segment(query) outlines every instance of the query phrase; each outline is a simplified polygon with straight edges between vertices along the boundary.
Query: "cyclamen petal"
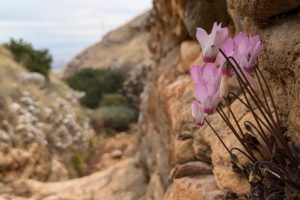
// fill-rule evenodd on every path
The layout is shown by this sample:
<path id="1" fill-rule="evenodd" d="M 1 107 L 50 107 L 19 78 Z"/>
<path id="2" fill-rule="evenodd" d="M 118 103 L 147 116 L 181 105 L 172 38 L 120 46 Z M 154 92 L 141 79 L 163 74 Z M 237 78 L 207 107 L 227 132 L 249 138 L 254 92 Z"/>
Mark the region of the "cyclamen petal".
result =
<path id="1" fill-rule="evenodd" d="M 195 85 L 195 96 L 197 100 L 203 107 L 204 113 L 209 114 L 211 114 L 221 100 L 219 92 L 221 79 L 222 70 L 221 68 L 217 68 L 214 64 L 208 64 L 204 67 L 206 68 L 202 67 L 193 66 L 191 70 L 191 74 L 193 78 Z"/>
<path id="2" fill-rule="evenodd" d="M 205 30 L 201 28 L 197 28 L 196 37 L 202 49 L 203 48 L 206 46 L 207 41 L 209 38 L 209 36 Z"/>
<path id="3" fill-rule="evenodd" d="M 239 33 L 234 39 L 235 46 L 237 47 L 237 51 L 239 62 L 239 63 L 246 71 L 250 73 L 252 70 L 255 64 L 255 62 L 259 53 L 260 53 L 263 47 L 259 37 L 258 35 L 248 37 L 248 36 L 243 33 Z"/>
<path id="4" fill-rule="evenodd" d="M 257 87 L 258 84 L 255 78 L 251 76 L 256 59 L 258 55 L 262 49 L 262 45 L 258 35 L 250 37 L 243 33 L 239 33 L 233 38 L 228 38 L 224 43 L 221 49 L 227 57 L 233 57 L 239 66 L 240 66 L 243 73 L 248 81 L 253 87 Z M 234 75 L 233 70 L 230 65 L 224 66 L 226 60 L 222 53 L 218 53 L 216 61 L 217 65 L 223 67 L 223 75 L 230 77 Z M 241 72 L 237 67 L 235 62 L 231 62 L 237 70 L 241 78 Z M 244 81 L 246 80 L 242 77 Z"/>
<path id="5" fill-rule="evenodd" d="M 193 78 L 194 83 L 197 83 L 201 78 L 202 80 L 203 74 L 203 70 L 204 72 L 205 67 L 197 66 L 198 65 L 193 65 L 191 68 L 190 72 L 191 74 L 192 80 Z"/>
<path id="6" fill-rule="evenodd" d="M 227 57 L 235 57 L 236 53 L 236 49 L 235 49 L 236 47 L 232 38 L 228 38 L 223 44 L 221 48 L 223 52 L 224 52 Z M 223 55 L 223 54 L 219 52 L 216 59 L 216 63 L 217 65 L 222 67 L 226 60 L 226 59 Z"/>
<path id="7" fill-rule="evenodd" d="M 207 98 L 208 94 L 207 85 L 204 81 L 200 81 L 196 83 L 195 86 L 195 96 L 197 100 L 203 104 L 206 104 L 206 102 L 205 102 Z"/>
<path id="8" fill-rule="evenodd" d="M 221 22 L 219 25 L 215 22 L 212 29 L 211 33 L 209 35 L 204 29 L 200 28 L 197 28 L 197 31 L 196 36 L 198 41 L 201 47 L 203 55 L 203 58 L 204 62 L 209 63 L 213 63 L 215 60 L 220 48 L 225 40 L 227 39 L 229 34 L 227 28 L 222 28 L 221 26 Z"/>
<path id="9" fill-rule="evenodd" d="M 196 123 L 198 126 L 202 126 L 204 123 L 204 118 L 208 115 L 204 113 L 202 105 L 196 101 L 194 101 L 192 105 L 192 115 L 196 121 Z"/>

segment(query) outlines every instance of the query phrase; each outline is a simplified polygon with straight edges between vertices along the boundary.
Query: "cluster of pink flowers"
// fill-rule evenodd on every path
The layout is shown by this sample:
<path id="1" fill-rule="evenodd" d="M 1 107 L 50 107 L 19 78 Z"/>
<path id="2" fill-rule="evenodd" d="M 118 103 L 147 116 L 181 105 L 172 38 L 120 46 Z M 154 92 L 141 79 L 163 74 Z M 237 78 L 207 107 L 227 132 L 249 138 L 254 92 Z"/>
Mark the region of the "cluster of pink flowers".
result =
<path id="1" fill-rule="evenodd" d="M 226 63 L 226 59 L 220 52 L 220 48 L 225 53 L 227 57 L 233 57 L 240 67 L 240 70 L 235 70 L 239 73 L 242 73 L 247 80 L 252 86 L 256 87 L 257 83 L 255 79 L 251 74 L 256 63 L 256 59 L 262 48 L 262 44 L 258 35 L 254 36 L 247 36 L 246 34 L 242 33 L 237 34 L 234 38 L 229 37 L 229 33 L 227 28 L 222 28 L 221 25 L 215 22 L 211 32 L 209 35 L 203 28 L 197 28 L 196 37 L 202 49 L 203 57 L 203 61 L 206 63 L 205 66 L 192 66 L 191 71 L 191 75 L 195 85 L 195 95 L 196 99 L 192 105 L 192 114 L 199 126 L 203 125 L 205 117 L 213 113 L 216 108 L 224 96 L 226 96 L 228 92 L 228 80 L 236 75 L 231 66 Z M 236 68 L 238 67 L 233 63 Z"/>

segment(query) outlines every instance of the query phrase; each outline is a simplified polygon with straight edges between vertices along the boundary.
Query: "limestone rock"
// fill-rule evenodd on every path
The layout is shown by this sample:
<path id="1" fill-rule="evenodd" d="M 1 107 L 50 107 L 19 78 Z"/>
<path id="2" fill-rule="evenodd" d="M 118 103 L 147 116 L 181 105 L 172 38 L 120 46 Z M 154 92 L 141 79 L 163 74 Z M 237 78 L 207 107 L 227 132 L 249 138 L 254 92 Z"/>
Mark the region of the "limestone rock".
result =
<path id="1" fill-rule="evenodd" d="M 248 17 L 241 17 L 237 11 L 234 9 L 230 11 L 239 30 L 252 34 L 259 34 L 264 44 L 264 49 L 258 59 L 259 66 L 263 71 L 263 73 L 267 80 L 268 84 L 271 89 L 276 104 L 279 110 L 280 116 L 282 120 L 282 125 L 287 126 L 296 143 L 300 144 L 296 131 L 299 132 L 298 120 L 298 106 L 300 98 L 298 93 L 299 87 L 299 76 L 300 72 L 299 68 L 300 64 L 299 58 L 300 47 L 299 45 L 300 41 L 299 37 L 300 19 L 300 15 L 296 13 L 275 19 L 267 26 L 263 26 L 252 19 Z"/>
<path id="2" fill-rule="evenodd" d="M 195 39 L 196 29 L 197 27 L 201 27 L 205 29 L 208 33 L 209 32 L 211 31 L 212 24 L 215 22 L 222 22 L 223 26 L 229 25 L 228 24 L 230 20 L 230 19 L 226 11 L 227 11 L 227 7 L 226 0 L 214 0 L 210 1 L 202 0 L 182 0 L 181 3 L 180 11 L 183 12 L 183 20 L 188 32 L 190 37 L 194 39 Z"/>
<path id="3" fill-rule="evenodd" d="M 145 199 L 148 200 L 157 200 L 162 199 L 165 193 L 166 187 L 160 175 L 156 172 L 157 173 L 153 173 L 150 178 L 150 181 L 147 187 Z"/>
<path id="4" fill-rule="evenodd" d="M 179 72 L 185 73 L 189 72 L 190 68 L 191 61 L 197 60 L 195 59 L 198 57 L 200 57 L 199 51 L 200 53 L 200 47 L 198 43 L 197 42 L 187 41 L 186 41 L 182 43 L 180 47 L 180 58 L 181 62 L 177 65 L 177 68 Z"/>
<path id="5" fill-rule="evenodd" d="M 275 0 L 271 1 L 265 0 L 250 0 L 246 1 L 242 0 L 229 0 L 228 3 L 230 8 L 236 9 L 240 14 L 241 15 L 249 17 L 260 20 L 264 19 L 284 13 L 286 13 L 295 9 L 299 8 L 300 4 L 299 0 L 291 0 L 287 1 Z"/>
<path id="6" fill-rule="evenodd" d="M 214 176 L 212 175 L 203 175 L 205 176 L 186 177 L 178 179 L 175 180 L 169 188 L 165 196 L 164 200 L 223 200 L 225 196 L 223 192 L 219 190 L 214 180 Z"/>
<path id="7" fill-rule="evenodd" d="M 174 149 L 175 162 L 178 163 L 184 163 L 186 162 L 195 160 L 195 156 L 193 148 L 193 139 L 188 139 L 186 140 L 175 140 L 174 143 L 175 148 Z"/>
<path id="8" fill-rule="evenodd" d="M 110 153 L 110 156 L 115 159 L 118 159 L 122 157 L 123 153 L 121 150 L 117 149 L 113 151 Z"/>
<path id="9" fill-rule="evenodd" d="M 170 181 L 174 179 L 181 178 L 187 176 L 192 176 L 203 175 L 212 174 L 212 167 L 209 165 L 203 162 L 195 161 L 191 161 L 193 162 L 188 162 L 184 164 L 180 164 L 174 167 L 170 173 Z"/>
<path id="10" fill-rule="evenodd" d="M 69 176 L 68 171 L 63 163 L 62 163 L 55 159 L 53 159 L 51 163 L 51 167 L 50 171 L 51 171 L 47 181 L 51 182 L 54 181 L 64 181 L 69 179 Z"/>
<path id="11" fill-rule="evenodd" d="M 50 156 L 46 149 L 42 147 L 36 143 L 34 143 L 27 149 L 17 148 L 13 148 L 8 145 L 2 144 L 1 145 L 6 146 L 6 150 L 2 149 L 0 152 L 1 157 L 0 162 L 0 177 L 2 181 L 13 181 L 19 178 L 31 178 L 43 181 L 47 178 L 48 173 L 49 161 Z"/>
<path id="12" fill-rule="evenodd" d="M 160 0 L 155 0 L 152 14 L 150 30 L 153 34 L 149 43 L 150 48 L 156 59 L 156 65 L 142 95 L 141 112 L 141 147 L 142 151 L 141 158 L 149 173 L 160 172 L 162 179 L 166 180 L 165 169 L 176 167 L 176 161 L 190 163 L 194 160 L 198 160 L 212 164 L 216 182 L 219 188 L 225 191 L 230 190 L 243 194 L 249 192 L 249 185 L 246 179 L 233 172 L 228 154 L 209 127 L 205 126 L 200 128 L 194 125 L 194 121 L 191 115 L 191 104 L 193 100 L 193 85 L 189 73 L 190 65 L 196 63 L 201 65 L 201 58 L 199 49 L 196 41 L 190 41 L 194 36 L 193 27 L 210 20 L 208 14 L 200 11 L 206 2 L 202 1 L 184 1 L 176 0 L 168 2 Z M 254 1 L 228 1 L 228 12 L 233 21 L 232 28 L 236 33 L 242 31 L 251 34 L 259 34 L 265 47 L 263 53 L 259 56 L 258 63 L 264 74 L 274 96 L 276 104 L 278 107 L 283 126 L 287 126 L 294 141 L 299 144 L 299 106 L 299 65 L 299 29 L 300 21 L 298 12 L 288 12 L 299 6 L 299 1 L 290 1 L 282 6 L 280 1 Z M 239 146 L 235 138 L 220 118 L 216 114 L 209 117 L 226 144 L 230 147 Z M 237 114 L 238 121 L 253 120 L 248 110 L 235 101 L 231 107 Z M 164 155 L 168 162 L 163 161 L 156 158 L 157 154 Z M 179 187 L 172 189 L 175 194 L 185 183 L 180 182 Z M 235 92 L 240 93 L 234 81 L 231 86 Z M 267 18 L 269 23 L 263 23 L 259 20 Z M 188 176 L 195 177 L 196 173 L 191 172 Z M 203 13 L 208 19 L 200 19 Z M 278 18 L 268 18 L 279 14 Z M 222 3 L 210 1 L 211 4 Z M 163 164 L 164 168 L 157 168 Z M 208 24 L 207 30 L 212 26 Z M 188 148 L 191 143 L 193 148 Z"/>
<path id="13" fill-rule="evenodd" d="M 151 12 L 150 25 L 150 31 L 152 36 L 149 43 L 150 50 L 153 52 L 156 59 L 160 59 L 166 56 L 166 54 L 179 45 L 183 41 L 189 38 L 195 39 L 196 27 L 203 27 L 205 30 L 210 31 L 213 23 L 216 21 L 221 22 L 225 25 L 230 21 L 228 14 L 226 12 L 226 0 L 215 0 L 211 1 L 201 0 L 173 0 L 169 1 L 155 0 L 153 3 L 154 7 Z"/>
<path id="14" fill-rule="evenodd" d="M 29 84 L 27 83 L 36 85 L 40 87 L 44 86 L 46 82 L 45 78 L 42 74 L 35 72 L 28 72 L 26 73 L 21 74 L 19 78 L 21 81 L 22 82 L 27 84 Z"/>
<path id="15" fill-rule="evenodd" d="M 46 183 L 30 180 L 20 180 L 11 184 L 11 188 L 13 189 L 14 193 L 21 197 L 25 194 L 27 198 L 23 199 L 34 200 L 40 199 L 47 200 L 57 200 L 61 199 L 70 200 L 80 199 L 82 200 L 99 199 L 120 200 L 118 199 L 127 200 L 141 200 L 145 192 L 146 182 L 145 177 L 141 168 L 136 168 L 133 158 L 123 161 L 107 169 L 79 179 L 59 182 Z"/>

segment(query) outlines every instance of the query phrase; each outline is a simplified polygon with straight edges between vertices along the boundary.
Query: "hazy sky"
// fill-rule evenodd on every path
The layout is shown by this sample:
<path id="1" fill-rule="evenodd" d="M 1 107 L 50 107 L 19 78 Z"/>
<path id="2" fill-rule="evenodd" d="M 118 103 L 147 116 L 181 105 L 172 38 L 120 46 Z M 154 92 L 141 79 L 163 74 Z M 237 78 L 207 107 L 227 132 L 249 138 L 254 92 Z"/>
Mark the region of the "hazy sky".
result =
<path id="1" fill-rule="evenodd" d="M 5 42 L 12 38 L 22 38 L 27 41 L 32 43 L 35 48 L 48 48 L 54 57 L 54 67 L 61 67 L 83 49 L 100 40 L 104 34 L 129 20 L 135 16 L 150 8 L 152 0 L 0 0 L 0 43 Z"/>

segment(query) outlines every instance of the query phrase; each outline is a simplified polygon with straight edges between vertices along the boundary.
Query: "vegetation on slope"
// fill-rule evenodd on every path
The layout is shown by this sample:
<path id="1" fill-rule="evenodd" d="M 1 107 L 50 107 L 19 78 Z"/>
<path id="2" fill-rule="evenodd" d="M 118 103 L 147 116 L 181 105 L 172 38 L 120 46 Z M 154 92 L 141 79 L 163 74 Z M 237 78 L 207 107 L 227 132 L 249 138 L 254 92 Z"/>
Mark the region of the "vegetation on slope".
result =
<path id="1" fill-rule="evenodd" d="M 52 58 L 52 57 L 47 49 L 38 50 L 33 48 L 33 47 L 30 43 L 20 39 L 19 40 L 11 39 L 9 42 L 4 45 L 6 48 L 10 50 L 13 55 L 14 59 L 19 63 L 28 69 L 29 71 L 41 73 L 43 75 L 47 78 L 49 77 L 49 72 L 51 68 Z"/>
<path id="2" fill-rule="evenodd" d="M 123 74 L 115 70 L 107 69 L 94 69 L 86 68 L 65 79 L 69 86 L 76 90 L 82 91 L 86 94 L 80 99 L 81 104 L 86 107 L 91 109 L 95 109 L 91 115 L 91 122 L 96 131 L 101 132 L 103 128 L 106 129 L 111 129 L 117 131 L 123 131 L 128 129 L 130 124 L 135 121 L 136 117 L 136 111 L 130 107 L 129 99 L 126 96 L 123 84 L 124 80 Z"/>

